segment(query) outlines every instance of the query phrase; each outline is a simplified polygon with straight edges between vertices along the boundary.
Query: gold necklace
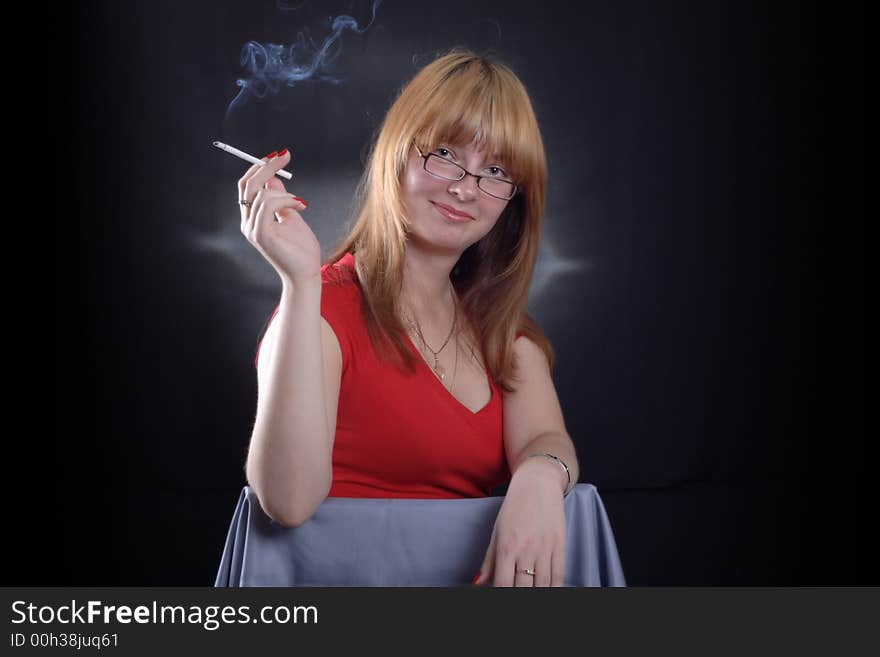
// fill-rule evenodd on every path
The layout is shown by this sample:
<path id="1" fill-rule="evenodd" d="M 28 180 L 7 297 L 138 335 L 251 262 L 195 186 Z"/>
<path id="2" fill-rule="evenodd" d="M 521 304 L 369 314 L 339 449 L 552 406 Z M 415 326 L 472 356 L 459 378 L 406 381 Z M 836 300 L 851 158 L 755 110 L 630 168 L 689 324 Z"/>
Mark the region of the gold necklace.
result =
<path id="1" fill-rule="evenodd" d="M 445 381 L 446 373 L 445 369 L 439 363 L 439 354 L 446 346 L 453 335 L 457 326 L 457 304 L 450 284 L 454 306 L 454 313 L 453 324 L 447 337 L 440 349 L 436 351 L 431 348 L 427 343 L 421 331 L 419 323 L 402 310 L 404 316 L 411 328 L 414 328 L 423 346 L 430 351 L 434 358 L 434 365 L 431 367 L 437 377 L 443 382 Z M 456 340 L 455 360 L 452 381 L 449 389 L 451 392 L 454 388 L 455 378 L 457 372 L 458 354 L 457 342 Z"/>

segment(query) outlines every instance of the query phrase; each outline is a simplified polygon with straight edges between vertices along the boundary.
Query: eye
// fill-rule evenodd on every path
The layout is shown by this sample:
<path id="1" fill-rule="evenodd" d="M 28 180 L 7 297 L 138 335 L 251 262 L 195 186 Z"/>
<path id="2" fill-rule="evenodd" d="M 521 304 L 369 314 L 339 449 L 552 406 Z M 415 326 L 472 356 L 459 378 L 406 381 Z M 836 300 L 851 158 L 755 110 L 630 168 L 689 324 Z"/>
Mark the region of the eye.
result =
<path id="1" fill-rule="evenodd" d="M 443 157 L 447 157 L 447 154 L 451 154 L 451 150 L 450 152 L 449 149 L 442 147 L 438 147 L 434 152 L 442 156 Z"/>
<path id="2" fill-rule="evenodd" d="M 503 178 L 507 178 L 507 172 L 503 168 L 496 166 L 491 166 L 487 168 L 491 173 L 492 176 Z"/>

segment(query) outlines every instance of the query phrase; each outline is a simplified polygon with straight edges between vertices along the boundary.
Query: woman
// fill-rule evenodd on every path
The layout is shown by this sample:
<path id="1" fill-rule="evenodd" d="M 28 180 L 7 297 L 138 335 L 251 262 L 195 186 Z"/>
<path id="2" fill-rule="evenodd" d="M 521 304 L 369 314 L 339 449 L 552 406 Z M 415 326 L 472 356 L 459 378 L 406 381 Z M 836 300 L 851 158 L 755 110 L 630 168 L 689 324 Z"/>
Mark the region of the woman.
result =
<path id="1" fill-rule="evenodd" d="M 401 91 L 380 128 L 359 188 L 360 206 L 350 232 L 322 265 L 319 242 L 301 216 L 307 204 L 288 193 L 274 173 L 289 163 L 290 153 L 270 154 L 267 166 L 253 165 L 238 183 L 243 233 L 281 275 L 282 297 L 265 333 L 257 357 L 259 397 L 246 468 L 247 479 L 269 517 L 294 527 L 306 521 L 326 497 L 478 497 L 510 479 L 476 583 L 498 586 L 561 586 L 564 582 L 566 525 L 562 499 L 578 481 L 579 467 L 551 378 L 555 353 L 546 337 L 526 313 L 527 295 L 538 252 L 547 176 L 542 137 L 525 87 L 506 66 L 457 48 L 423 68 Z"/>

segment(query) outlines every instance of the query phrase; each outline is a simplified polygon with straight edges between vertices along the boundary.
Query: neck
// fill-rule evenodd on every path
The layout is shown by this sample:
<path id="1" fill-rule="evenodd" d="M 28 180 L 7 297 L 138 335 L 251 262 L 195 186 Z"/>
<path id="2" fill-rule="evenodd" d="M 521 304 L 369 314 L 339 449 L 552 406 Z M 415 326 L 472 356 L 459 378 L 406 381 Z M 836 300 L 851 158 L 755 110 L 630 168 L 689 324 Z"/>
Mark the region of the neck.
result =
<path id="1" fill-rule="evenodd" d="M 405 304 L 421 317 L 426 319 L 443 320 L 451 317 L 455 307 L 450 274 L 459 257 L 446 254 L 430 254 L 408 249 L 404 267 L 402 294 Z"/>

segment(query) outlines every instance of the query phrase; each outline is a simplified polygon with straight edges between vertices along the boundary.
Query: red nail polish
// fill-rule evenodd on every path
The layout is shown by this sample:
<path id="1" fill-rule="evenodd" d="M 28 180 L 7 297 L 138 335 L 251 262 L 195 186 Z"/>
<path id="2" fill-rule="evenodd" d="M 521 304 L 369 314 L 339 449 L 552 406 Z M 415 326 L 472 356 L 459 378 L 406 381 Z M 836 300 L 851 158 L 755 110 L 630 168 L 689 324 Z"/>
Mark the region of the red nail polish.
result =
<path id="1" fill-rule="evenodd" d="M 481 571 L 479 571 L 475 577 L 473 579 L 471 583 L 474 584 L 475 584 L 480 577 L 481 575 Z"/>
<path id="2" fill-rule="evenodd" d="M 274 151 L 273 152 L 267 155 L 266 155 L 264 159 L 271 159 L 277 155 L 277 153 L 278 152 Z"/>
<path id="3" fill-rule="evenodd" d="M 277 154 L 279 158 L 280 157 L 283 157 L 288 151 L 287 147 L 286 149 L 285 147 L 282 151 Z"/>
<path id="4" fill-rule="evenodd" d="M 302 203 L 303 203 L 307 208 L 309 204 L 306 200 L 294 195 L 294 198 Z"/>

